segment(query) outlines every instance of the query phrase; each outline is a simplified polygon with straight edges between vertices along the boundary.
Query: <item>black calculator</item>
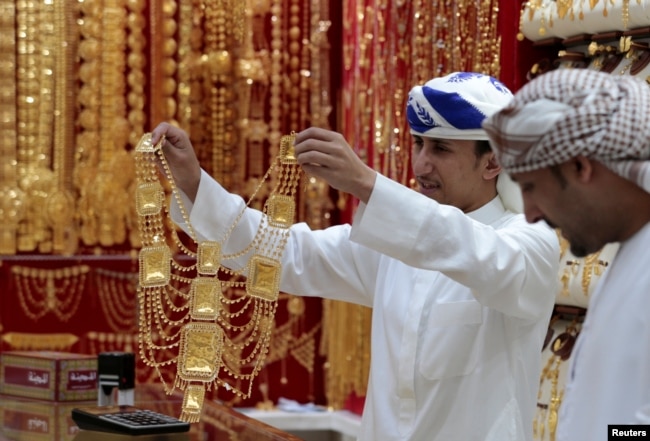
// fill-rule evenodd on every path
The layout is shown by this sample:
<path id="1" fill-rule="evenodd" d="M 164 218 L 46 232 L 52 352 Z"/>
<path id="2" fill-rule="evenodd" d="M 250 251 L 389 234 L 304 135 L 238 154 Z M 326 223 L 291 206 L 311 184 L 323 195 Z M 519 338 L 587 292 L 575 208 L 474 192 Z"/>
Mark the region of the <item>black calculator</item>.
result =
<path id="1" fill-rule="evenodd" d="M 79 428 L 85 430 L 134 435 L 145 435 L 187 432 L 191 428 L 189 423 L 167 415 L 153 411 L 132 406 L 93 406 L 76 408 L 72 409 L 72 418 Z"/>

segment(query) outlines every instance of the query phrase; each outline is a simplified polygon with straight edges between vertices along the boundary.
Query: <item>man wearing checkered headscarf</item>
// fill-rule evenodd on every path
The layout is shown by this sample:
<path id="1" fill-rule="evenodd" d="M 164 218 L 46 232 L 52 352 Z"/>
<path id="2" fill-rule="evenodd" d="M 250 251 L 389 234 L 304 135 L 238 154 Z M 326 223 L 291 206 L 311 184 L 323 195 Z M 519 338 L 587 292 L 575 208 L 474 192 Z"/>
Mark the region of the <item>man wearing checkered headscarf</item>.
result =
<path id="1" fill-rule="evenodd" d="M 596 252 L 609 242 L 620 242 L 619 251 L 589 301 L 587 317 L 574 350 L 557 427 L 557 441 L 590 440 L 607 440 L 612 428 L 607 425 L 650 424 L 650 274 L 648 267 L 648 249 L 650 245 L 650 86 L 642 80 L 627 75 L 619 76 L 583 69 L 562 69 L 541 75 L 522 88 L 509 105 L 486 120 L 484 125 L 500 163 L 523 188 L 525 212 L 529 221 L 546 220 L 559 228 L 571 244 L 571 251 L 578 256 Z M 622 431 L 635 426 L 622 426 Z"/>
<path id="2" fill-rule="evenodd" d="M 524 172 L 559 164 L 575 156 L 582 155 L 596 159 L 620 175 L 629 179 L 650 192 L 650 89 L 648 84 L 633 76 L 616 76 L 591 70 L 571 69 L 562 69 L 550 72 L 525 86 L 508 106 L 486 120 L 483 125 L 489 136 L 500 163 L 507 173 Z"/>

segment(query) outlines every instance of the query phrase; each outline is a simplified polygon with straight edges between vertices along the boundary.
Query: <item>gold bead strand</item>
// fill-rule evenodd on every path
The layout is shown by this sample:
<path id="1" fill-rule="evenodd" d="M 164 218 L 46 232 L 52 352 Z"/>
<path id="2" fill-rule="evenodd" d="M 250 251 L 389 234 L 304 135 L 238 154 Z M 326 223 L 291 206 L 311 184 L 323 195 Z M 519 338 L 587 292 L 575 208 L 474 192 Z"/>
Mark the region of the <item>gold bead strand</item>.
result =
<path id="1" fill-rule="evenodd" d="M 16 74 L 17 70 L 16 17 L 16 2 L 12 0 L 5 0 L 0 3 L 0 29 L 2 33 L 0 40 L 0 53 L 4 54 L 0 62 L 0 77 L 4 79 L 0 84 L 0 138 L 4 140 L 0 149 L 4 161 L 0 169 L 0 222 L 3 226 L 0 236 L 0 255 L 12 255 L 17 253 L 17 245 L 16 241 L 18 225 L 23 216 L 24 208 L 24 194 L 18 186 L 17 157 L 17 106 L 16 93 L 17 89 Z"/>
<path id="2" fill-rule="evenodd" d="M 498 24 L 499 7 L 499 3 L 495 0 L 488 12 L 491 14 L 490 23 L 490 30 L 489 39 L 490 45 L 488 49 L 484 51 L 485 58 L 491 62 L 489 64 L 490 68 L 488 73 L 496 78 L 500 78 L 501 66 L 500 62 L 501 58 L 500 54 L 501 48 L 501 37 L 498 31 L 497 22 Z"/>
<path id="3" fill-rule="evenodd" d="M 17 123 L 18 135 L 17 158 L 20 188 L 25 194 L 25 215 L 19 224 L 17 250 L 31 252 L 37 249 L 45 254 L 51 252 L 51 244 L 43 209 L 45 200 L 52 185 L 52 172 L 49 168 L 51 148 L 51 129 L 49 125 L 53 111 L 51 107 L 51 94 L 53 82 L 50 60 L 51 29 L 40 20 L 49 18 L 51 27 L 51 5 L 41 5 L 35 2 L 23 1 L 16 3 L 16 20 L 18 31 L 18 52 L 17 63 L 18 79 L 17 83 L 18 101 Z"/>
<path id="4" fill-rule="evenodd" d="M 176 38 L 178 26 L 176 20 L 176 16 L 178 9 L 178 5 L 176 0 L 163 0 L 162 17 L 162 36 L 163 40 L 162 49 L 161 69 L 162 79 L 162 92 L 163 105 L 161 110 L 163 113 L 163 120 L 168 121 L 175 121 L 177 113 L 177 104 L 176 96 L 178 88 L 176 77 L 178 71 L 177 66 L 176 58 L 178 51 L 178 44 Z"/>
<path id="5" fill-rule="evenodd" d="M 95 272 L 96 288 L 102 309 L 105 313 L 106 320 L 113 333 L 126 333 L 133 334 L 137 333 L 138 322 L 136 316 L 136 310 L 132 307 L 133 299 L 137 291 L 137 274 L 129 272 L 119 272 L 108 270 L 101 268 L 97 268 Z"/>
<path id="6" fill-rule="evenodd" d="M 308 80 L 309 86 L 309 107 L 312 125 L 326 128 L 330 126 L 328 119 L 331 112 L 330 84 L 328 71 L 329 61 L 329 50 L 328 31 L 331 26 L 328 3 L 317 0 L 311 0 L 310 39 L 308 47 L 310 51 L 309 76 Z M 302 127 L 293 127 L 297 129 Z M 302 76 L 306 78 L 306 74 Z"/>
<path id="7" fill-rule="evenodd" d="M 282 134 L 282 107 L 284 98 L 283 95 L 283 50 L 284 46 L 283 37 L 283 2 L 280 0 L 271 0 L 271 17 L 270 21 L 271 45 L 270 91 L 269 104 L 269 153 L 271 158 L 275 158 L 278 154 L 279 150 L 279 146 Z M 275 177 L 271 176 L 270 183 L 273 185 Z"/>
<path id="8" fill-rule="evenodd" d="M 73 145 L 75 128 L 73 115 L 75 107 L 73 100 L 74 94 L 74 73 L 73 64 L 76 53 L 76 31 L 74 19 L 79 11 L 68 8 L 61 2 L 55 2 L 53 11 L 54 41 L 56 41 L 52 49 L 55 60 L 55 67 L 53 71 L 54 82 L 53 143 L 52 165 L 56 184 L 55 190 L 51 193 L 46 201 L 45 211 L 52 233 L 52 244 L 53 252 L 60 254 L 73 254 L 76 250 L 78 245 L 77 228 L 74 215 L 75 211 L 75 200 L 72 188 Z"/>
<path id="9" fill-rule="evenodd" d="M 182 127 L 191 127 L 191 120 L 193 119 L 192 94 L 192 90 L 196 90 L 196 61 L 199 57 L 196 45 L 196 40 L 201 41 L 200 8 L 195 12 L 194 7 L 194 0 L 179 0 L 178 5 L 178 49 L 179 67 L 177 71 L 178 82 L 177 101 L 177 115 L 178 125 Z M 189 134 L 194 134 L 191 129 Z"/>
<path id="10" fill-rule="evenodd" d="M 139 134 L 144 132 L 144 128 L 146 121 L 145 109 L 146 99 L 145 93 L 146 79 L 145 71 L 146 63 L 145 48 L 147 44 L 144 32 L 146 27 L 146 19 L 144 12 L 147 3 L 143 0 L 130 0 L 125 3 L 128 10 L 127 23 L 128 32 L 127 41 L 127 65 L 128 69 L 127 78 L 128 91 L 127 95 L 128 111 L 127 118 L 131 127 L 129 138 L 129 146 L 136 147 L 139 138 Z"/>
<path id="11" fill-rule="evenodd" d="M 300 111 L 300 99 L 301 95 L 300 84 L 300 76 L 302 45 L 301 39 L 303 32 L 300 25 L 303 20 L 300 14 L 301 7 L 298 0 L 291 0 L 287 13 L 288 17 L 287 44 L 286 54 L 287 58 L 286 71 L 289 81 L 287 85 L 288 106 L 286 116 L 288 127 L 300 127 L 299 122 L 301 118 Z"/>
<path id="12" fill-rule="evenodd" d="M 449 5 L 449 0 L 433 0 L 432 9 L 435 13 L 433 20 L 432 45 L 433 77 L 441 76 L 447 73 L 449 69 L 447 65 L 453 47 L 451 38 L 448 37 L 452 32 L 450 28 L 451 15 Z"/>
<path id="13" fill-rule="evenodd" d="M 414 66 L 410 66 L 408 60 L 414 59 L 412 52 L 413 35 L 415 31 L 414 14 L 411 8 L 411 2 L 399 1 L 392 5 L 389 22 L 392 28 L 397 28 L 393 34 L 390 44 L 391 58 L 395 60 L 394 66 L 391 70 L 396 86 L 386 98 L 386 102 L 390 104 L 390 108 L 385 110 L 390 113 L 390 123 L 386 125 L 384 134 L 390 159 L 390 167 L 387 176 L 407 186 L 410 159 L 408 146 L 410 141 L 409 131 L 406 126 L 406 119 L 403 112 L 406 107 L 405 93 L 411 87 L 415 71 Z"/>
<path id="14" fill-rule="evenodd" d="M 79 74 L 80 86 L 78 98 L 80 109 L 77 122 L 80 127 L 76 140 L 75 165 L 73 177 L 74 185 L 78 193 L 78 214 L 80 225 L 80 234 L 83 244 L 90 246 L 97 244 L 96 221 L 94 211 L 94 204 L 92 191 L 99 163 L 100 142 L 99 127 L 100 129 L 101 88 L 100 79 L 102 68 L 101 58 L 102 46 L 102 36 L 105 32 L 101 16 L 102 3 L 98 0 L 79 0 L 81 15 L 79 22 L 81 37 L 79 44 Z"/>
<path id="15" fill-rule="evenodd" d="M 222 172 L 225 126 L 225 109 L 221 107 L 223 90 L 224 85 L 220 83 L 220 75 L 229 73 L 231 63 L 231 55 L 227 49 L 224 10 L 224 0 L 208 0 L 205 5 L 205 30 L 204 34 L 205 44 L 205 53 L 202 58 L 203 64 L 204 82 L 203 87 L 207 105 L 207 118 L 206 125 L 208 129 L 207 137 L 208 143 L 207 147 L 211 163 L 211 173 L 214 178 L 223 184 L 224 182 Z"/>
<path id="16" fill-rule="evenodd" d="M 316 49 L 312 44 L 310 40 L 310 34 L 312 31 L 312 9 L 311 11 L 312 1 L 301 3 L 302 10 L 301 29 L 302 35 L 300 41 L 300 59 L 298 87 L 299 92 L 298 113 L 299 118 L 297 119 L 295 124 L 292 124 L 288 127 L 299 130 L 308 126 L 313 121 L 312 112 L 310 105 L 311 86 L 310 85 L 311 80 L 312 57 L 319 57 Z"/>
<path id="17" fill-rule="evenodd" d="M 94 209 L 97 214 L 97 231 L 99 242 L 103 247 L 110 247 L 120 243 L 125 239 L 126 202 L 123 197 L 129 192 L 126 187 L 128 180 L 128 171 L 121 167 L 124 152 L 129 140 L 130 124 L 127 119 L 126 90 L 126 51 L 127 13 L 124 0 L 104 0 L 101 17 L 105 33 L 102 40 L 100 90 L 101 113 L 99 118 L 100 158 L 98 173 L 96 177 L 93 198 Z"/>

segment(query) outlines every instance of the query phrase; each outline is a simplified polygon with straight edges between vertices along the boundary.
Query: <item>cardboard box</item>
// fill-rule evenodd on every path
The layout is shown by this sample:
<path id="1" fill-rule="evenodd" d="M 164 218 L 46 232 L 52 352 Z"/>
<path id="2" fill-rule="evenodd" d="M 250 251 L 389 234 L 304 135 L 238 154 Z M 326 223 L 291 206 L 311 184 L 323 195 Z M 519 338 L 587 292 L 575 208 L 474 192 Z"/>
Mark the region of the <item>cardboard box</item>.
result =
<path id="1" fill-rule="evenodd" d="M 7 351 L 0 353 L 0 394 L 52 401 L 78 401 L 97 400 L 97 356 L 49 351 Z"/>

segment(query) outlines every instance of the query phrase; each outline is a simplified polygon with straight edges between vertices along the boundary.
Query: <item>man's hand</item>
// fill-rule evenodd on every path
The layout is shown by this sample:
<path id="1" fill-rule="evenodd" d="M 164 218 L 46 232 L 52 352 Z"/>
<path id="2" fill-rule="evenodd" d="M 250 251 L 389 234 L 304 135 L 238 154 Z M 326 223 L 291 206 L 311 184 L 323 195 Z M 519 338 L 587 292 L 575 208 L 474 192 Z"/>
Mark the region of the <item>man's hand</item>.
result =
<path id="1" fill-rule="evenodd" d="M 195 200 L 199 185 L 201 174 L 201 170 L 199 162 L 189 138 L 185 131 L 168 123 L 164 122 L 158 125 L 152 132 L 152 144 L 157 144 L 165 135 L 165 141 L 161 148 L 163 152 L 171 170 L 176 186 L 184 192 L 192 202 Z"/>
<path id="2" fill-rule="evenodd" d="M 302 131 L 295 136 L 295 152 L 298 162 L 306 173 L 323 179 L 334 188 L 349 193 L 365 203 L 369 200 L 376 178 L 376 172 L 362 161 L 355 153 L 341 134 L 320 128 L 314 127 Z"/>

